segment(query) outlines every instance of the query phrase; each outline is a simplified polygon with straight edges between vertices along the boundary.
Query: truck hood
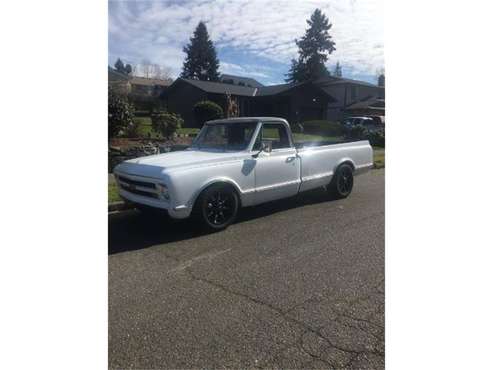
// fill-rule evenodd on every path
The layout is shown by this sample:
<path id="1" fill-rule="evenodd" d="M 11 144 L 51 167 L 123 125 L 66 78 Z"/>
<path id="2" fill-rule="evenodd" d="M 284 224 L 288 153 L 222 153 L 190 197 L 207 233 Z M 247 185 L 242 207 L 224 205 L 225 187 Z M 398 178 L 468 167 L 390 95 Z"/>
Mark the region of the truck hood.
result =
<path id="1" fill-rule="evenodd" d="M 122 172 L 135 175 L 142 176 L 159 178 L 166 170 L 178 169 L 208 165 L 212 165 L 220 163 L 244 159 L 246 154 L 242 152 L 208 151 L 204 150 L 186 149 L 188 150 L 172 152 L 137 158 L 125 161 L 118 165 L 115 169 L 116 172 Z"/>

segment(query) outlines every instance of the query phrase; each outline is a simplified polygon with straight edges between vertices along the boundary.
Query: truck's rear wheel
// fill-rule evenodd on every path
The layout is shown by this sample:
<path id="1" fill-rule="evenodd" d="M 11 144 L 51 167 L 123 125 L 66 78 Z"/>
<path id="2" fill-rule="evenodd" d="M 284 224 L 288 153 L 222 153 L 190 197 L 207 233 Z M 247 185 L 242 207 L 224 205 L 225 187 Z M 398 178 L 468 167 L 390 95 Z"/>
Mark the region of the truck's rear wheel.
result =
<path id="1" fill-rule="evenodd" d="M 217 231 L 225 229 L 232 223 L 233 223 L 237 215 L 239 207 L 239 199 L 237 193 L 231 186 L 224 184 L 214 184 L 204 190 L 198 198 L 194 208 L 194 213 L 196 218 L 205 229 L 209 231 Z"/>
<path id="2" fill-rule="evenodd" d="M 329 185 L 328 188 L 329 193 L 337 198 L 346 198 L 351 193 L 353 186 L 354 181 L 353 174 L 353 170 L 351 166 L 347 164 L 342 164 L 337 168 L 336 172 Z"/>

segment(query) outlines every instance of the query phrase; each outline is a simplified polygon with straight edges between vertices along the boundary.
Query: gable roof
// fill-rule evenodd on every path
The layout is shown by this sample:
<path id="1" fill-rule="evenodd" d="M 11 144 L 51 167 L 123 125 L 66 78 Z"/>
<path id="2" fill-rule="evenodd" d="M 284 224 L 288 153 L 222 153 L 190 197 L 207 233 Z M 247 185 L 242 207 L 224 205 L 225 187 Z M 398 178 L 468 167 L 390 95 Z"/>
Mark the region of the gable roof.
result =
<path id="1" fill-rule="evenodd" d="M 302 84 L 304 83 L 285 83 L 287 84 L 283 84 L 266 86 L 259 88 L 259 92 L 258 92 L 257 96 L 266 96 L 278 94 L 289 90 Z"/>
<path id="2" fill-rule="evenodd" d="M 245 86 L 250 87 L 259 88 L 265 86 L 253 78 L 239 76 L 235 75 L 225 74 L 221 74 L 220 79 L 221 82 L 228 83 L 223 81 L 228 80 L 232 80 L 234 85 L 239 85 L 239 83 L 243 83 Z"/>
<path id="3" fill-rule="evenodd" d="M 364 81 L 350 79 L 331 76 L 329 77 L 325 77 L 317 80 L 313 82 L 318 85 L 325 86 L 340 84 L 351 84 L 370 87 L 379 88 L 384 88 Z"/>
<path id="4" fill-rule="evenodd" d="M 346 107 L 347 110 L 360 109 L 369 109 L 385 111 L 385 100 L 380 98 L 374 97 L 367 97 Z"/>
<path id="5" fill-rule="evenodd" d="M 205 81 L 190 79 L 178 78 L 173 84 L 180 83 L 178 82 L 183 81 L 192 85 L 206 92 L 212 93 L 223 94 L 228 94 L 242 96 L 255 96 L 258 89 L 250 87 L 242 86 L 218 82 L 209 81 Z"/>

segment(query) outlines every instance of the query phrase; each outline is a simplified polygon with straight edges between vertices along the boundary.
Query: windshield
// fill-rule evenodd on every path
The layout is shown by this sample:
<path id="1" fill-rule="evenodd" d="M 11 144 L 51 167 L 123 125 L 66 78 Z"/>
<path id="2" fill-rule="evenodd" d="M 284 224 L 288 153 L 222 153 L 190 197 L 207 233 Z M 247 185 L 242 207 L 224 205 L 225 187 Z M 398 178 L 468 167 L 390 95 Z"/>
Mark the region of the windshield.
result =
<path id="1" fill-rule="evenodd" d="M 248 146 L 250 142 L 257 125 L 257 122 L 235 122 L 231 123 L 211 124 L 204 125 L 199 134 L 192 144 L 192 147 L 203 149 L 214 149 L 238 151 L 245 150 Z"/>

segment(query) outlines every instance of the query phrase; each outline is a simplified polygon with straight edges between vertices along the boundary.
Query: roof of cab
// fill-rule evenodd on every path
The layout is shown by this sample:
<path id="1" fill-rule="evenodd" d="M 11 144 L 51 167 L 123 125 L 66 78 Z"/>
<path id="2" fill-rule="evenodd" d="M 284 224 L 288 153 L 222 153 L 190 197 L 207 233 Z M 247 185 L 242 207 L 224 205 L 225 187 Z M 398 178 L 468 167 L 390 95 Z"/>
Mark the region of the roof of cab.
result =
<path id="1" fill-rule="evenodd" d="M 289 125 L 289 123 L 285 119 L 277 117 L 241 117 L 237 118 L 229 118 L 207 121 L 206 124 L 213 124 L 230 123 L 234 123 L 239 122 L 237 123 L 246 122 L 262 122 L 267 121 L 272 122 L 274 121 L 284 123 Z"/>

